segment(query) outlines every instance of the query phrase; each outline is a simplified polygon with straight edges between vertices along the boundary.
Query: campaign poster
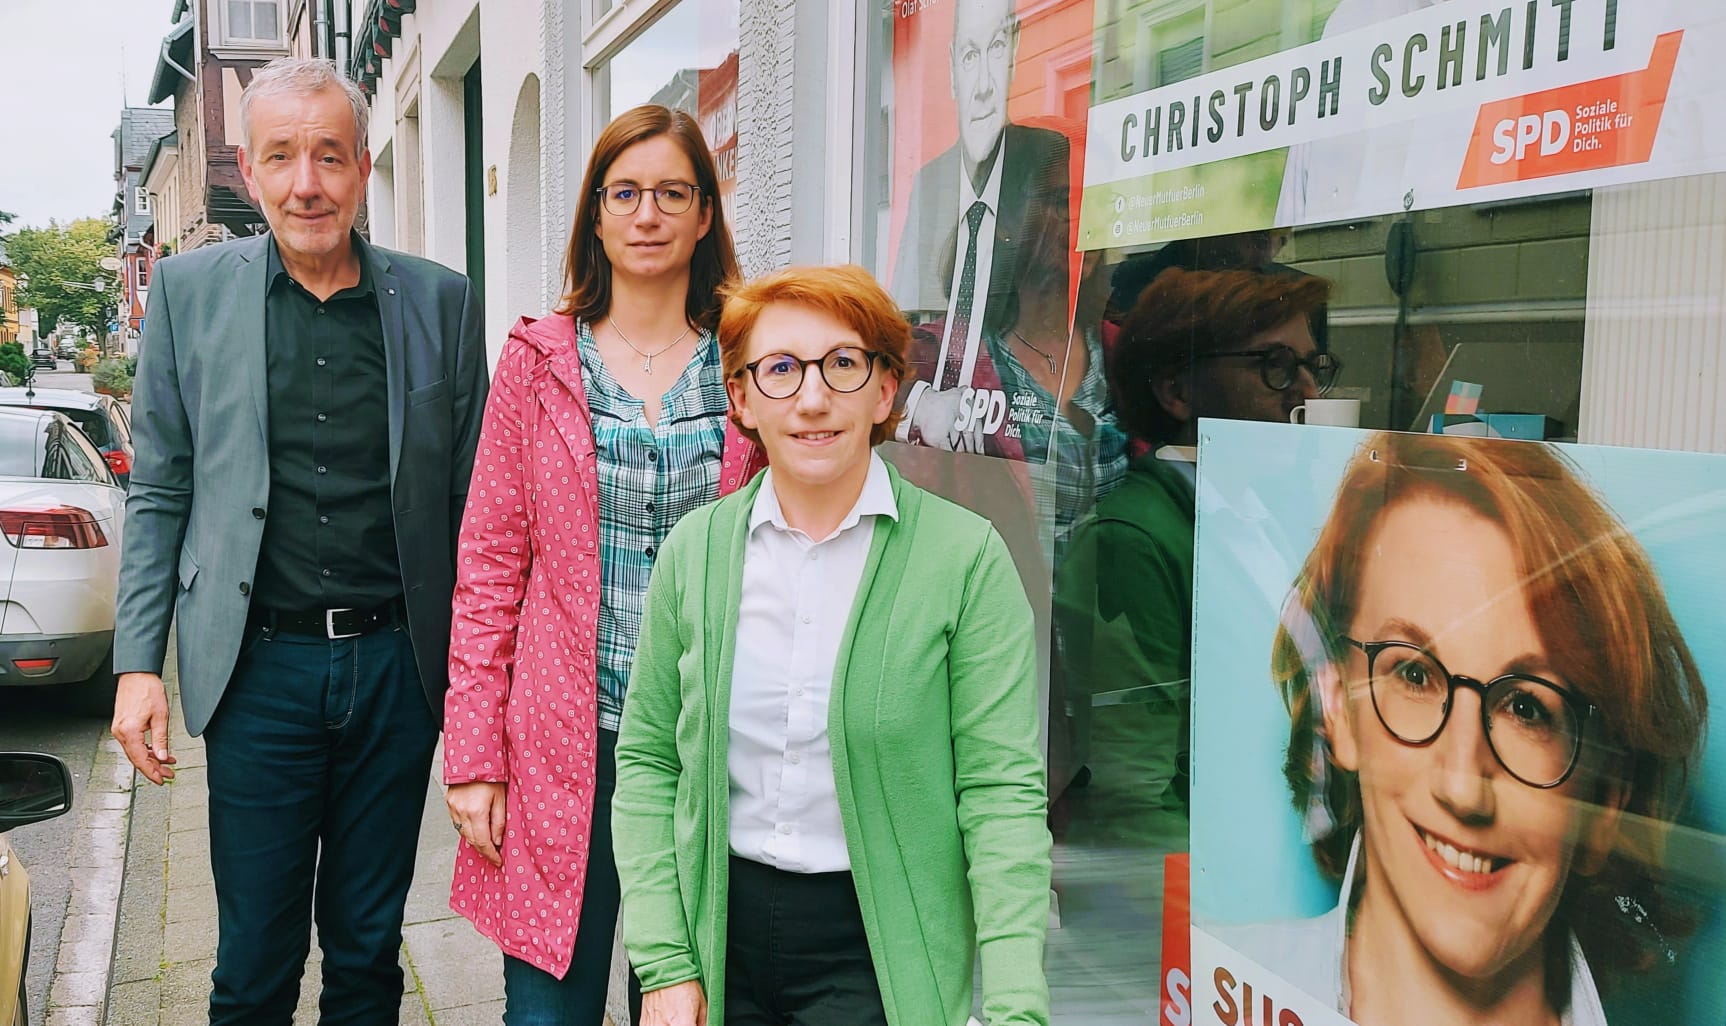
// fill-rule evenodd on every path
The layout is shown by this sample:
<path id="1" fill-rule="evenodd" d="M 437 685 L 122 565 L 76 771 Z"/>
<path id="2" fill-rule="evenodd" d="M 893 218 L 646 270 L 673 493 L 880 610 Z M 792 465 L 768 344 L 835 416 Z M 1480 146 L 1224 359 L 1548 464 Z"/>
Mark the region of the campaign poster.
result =
<path id="1" fill-rule="evenodd" d="M 1721 688 L 1726 685 L 1726 542 L 1726 456 L 1502 439 L 1210 421 L 1201 426 L 1195 600 L 1191 919 L 1193 1021 L 1227 1026 L 1525 1024 L 1720 1024 L 1726 1014 L 1726 735 Z"/>
<path id="2" fill-rule="evenodd" d="M 1079 247 L 1086 250 L 1345 220 L 1726 170 L 1726 135 L 1716 129 L 1726 95 L 1726 4 L 1685 0 L 1339 0 L 1312 41 L 1285 28 L 1282 38 L 1301 41 L 1271 54 L 1099 104 L 1090 111 Z"/>
<path id="3" fill-rule="evenodd" d="M 892 5 L 890 166 L 887 265 L 891 292 L 916 326 L 910 371 L 900 397 L 906 413 L 899 442 L 1035 462 L 1049 460 L 1059 405 L 1070 399 L 1092 363 L 1082 339 L 1077 354 L 1068 349 L 1080 266 L 1074 209 L 1079 201 L 1091 83 L 1093 10 L 1091 0 L 1058 4 L 1029 0 L 897 0 Z M 1092 340 L 1096 364 L 1101 364 L 1100 340 Z"/>

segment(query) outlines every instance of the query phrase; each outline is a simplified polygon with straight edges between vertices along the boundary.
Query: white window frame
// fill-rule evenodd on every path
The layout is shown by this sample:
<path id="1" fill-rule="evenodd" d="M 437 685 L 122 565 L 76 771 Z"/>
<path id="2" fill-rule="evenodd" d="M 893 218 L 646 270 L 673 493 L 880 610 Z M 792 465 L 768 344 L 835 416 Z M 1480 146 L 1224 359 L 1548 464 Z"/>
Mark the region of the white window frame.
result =
<path id="1" fill-rule="evenodd" d="M 597 12 L 598 1 L 582 5 L 584 20 L 582 27 L 581 64 L 584 92 L 587 98 L 580 122 L 581 138 L 572 142 L 569 152 L 587 153 L 609 120 L 610 92 L 609 80 L 601 84 L 600 76 L 609 61 L 630 43 L 648 30 L 667 12 L 680 3 L 698 3 L 702 0 L 613 0 L 613 6 L 602 13 Z"/>
<path id="2" fill-rule="evenodd" d="M 289 45 L 287 30 L 288 0 L 232 0 L 253 5 L 262 2 L 272 2 L 277 12 L 277 36 L 273 38 L 244 37 L 231 34 L 228 23 L 229 0 L 214 0 L 217 7 L 217 17 L 219 28 L 217 35 L 222 50 L 251 50 L 286 51 Z"/>
<path id="3" fill-rule="evenodd" d="M 133 210 L 136 215 L 149 215 L 152 211 L 149 193 L 145 186 L 139 185 L 134 188 Z"/>
<path id="4" fill-rule="evenodd" d="M 859 109 L 865 95 L 858 76 L 866 74 L 866 31 L 870 4 L 833 4 L 824 45 L 828 58 L 825 73 L 825 126 L 821 143 L 825 148 L 825 185 L 830 196 L 852 196 L 855 169 L 853 165 L 862 144 L 864 113 Z M 590 0 L 580 4 L 581 71 L 586 98 L 579 119 L 579 138 L 566 140 L 566 152 L 587 153 L 607 122 L 610 102 L 609 84 L 600 89 L 599 75 L 608 62 L 679 3 L 700 3 L 704 0 L 610 0 L 611 7 L 601 10 L 605 0 Z M 826 259 L 836 262 L 851 260 L 856 211 L 852 202 L 827 204 L 823 213 L 822 246 Z M 739 134 L 750 128 L 739 115 Z M 798 4 L 831 2 L 827 0 L 797 0 Z"/>
<path id="5" fill-rule="evenodd" d="M 1213 38 L 1213 23 L 1214 5 L 1200 0 L 1166 0 L 1137 12 L 1137 52 L 1134 57 L 1134 82 L 1140 88 L 1158 88 L 1167 84 L 1160 81 L 1156 61 L 1160 46 L 1167 43 L 1171 34 L 1169 27 L 1173 22 L 1185 20 L 1198 11 L 1203 10 L 1201 75 L 1212 70 L 1211 42 Z"/>

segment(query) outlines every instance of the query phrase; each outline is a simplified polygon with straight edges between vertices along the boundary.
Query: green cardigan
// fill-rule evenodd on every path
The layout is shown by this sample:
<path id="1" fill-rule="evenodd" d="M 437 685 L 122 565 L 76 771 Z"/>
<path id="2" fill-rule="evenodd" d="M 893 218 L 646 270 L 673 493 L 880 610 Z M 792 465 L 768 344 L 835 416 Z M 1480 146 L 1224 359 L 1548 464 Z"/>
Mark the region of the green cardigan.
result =
<path id="1" fill-rule="evenodd" d="M 992 1026 L 1048 1023 L 1048 998 L 1042 963 L 1051 869 L 1032 613 L 1005 544 L 986 520 L 910 484 L 889 467 L 900 519 L 879 518 L 835 668 L 828 723 L 838 800 L 868 940 L 889 1023 L 900 1026 L 961 1026 L 972 1010 L 974 954 L 983 962 L 984 1012 Z M 728 714 L 748 518 L 763 478 L 685 517 L 668 537 L 652 575 L 618 746 L 612 833 L 622 886 L 624 943 L 645 992 L 699 978 L 709 1003 L 709 1023 L 723 1024 L 729 852 Z M 738 909 L 739 925 L 755 928 L 754 909 Z"/>

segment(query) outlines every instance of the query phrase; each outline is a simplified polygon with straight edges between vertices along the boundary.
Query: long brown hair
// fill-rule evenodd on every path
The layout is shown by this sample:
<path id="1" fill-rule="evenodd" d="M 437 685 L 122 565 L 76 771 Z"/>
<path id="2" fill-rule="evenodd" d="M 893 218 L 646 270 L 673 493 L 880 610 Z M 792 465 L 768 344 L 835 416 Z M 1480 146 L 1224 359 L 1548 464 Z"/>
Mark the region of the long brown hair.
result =
<path id="1" fill-rule="evenodd" d="M 1639 542 L 1555 447 L 1537 442 L 1378 432 L 1359 448 L 1342 481 L 1334 506 L 1292 589 L 1272 649 L 1272 675 L 1291 713 L 1291 732 L 1284 770 L 1296 809 L 1307 817 L 1315 861 L 1331 877 L 1342 877 L 1353 837 L 1363 824 L 1359 778 L 1332 762 L 1313 677 L 1324 664 L 1340 665 L 1345 655 L 1338 638 L 1355 616 L 1372 528 L 1387 510 L 1414 497 L 1440 498 L 1502 527 L 1516 552 L 1521 587 L 1549 656 L 1565 683 L 1574 685 L 1601 711 L 1599 744 L 1612 755 L 1602 773 L 1626 790 L 1616 842 L 1603 867 L 1591 874 L 1571 870 L 1554 921 L 1574 929 L 1594 970 L 1605 979 L 1646 968 L 1662 957 L 1661 948 L 1693 927 L 1686 911 L 1664 889 L 1664 838 L 1683 807 L 1706 730 L 1708 698 L 1700 672 L 1671 611 L 1655 568 Z M 1603 801 L 1601 794 L 1584 794 L 1581 802 Z M 1313 831 L 1313 822 L 1328 823 L 1329 832 Z"/>
<path id="2" fill-rule="evenodd" d="M 694 246 L 685 315 L 690 322 L 711 332 L 717 328 L 721 306 L 721 289 L 739 277 L 736 256 L 722 206 L 715 163 L 696 119 L 687 112 L 647 103 L 618 115 L 600 134 L 589 159 L 564 260 L 564 292 L 554 311 L 589 323 L 608 314 L 611 300 L 611 266 L 596 230 L 600 209 L 599 191 L 611 164 L 630 146 L 663 135 L 677 142 L 693 166 L 701 208 L 711 213 L 711 228 Z"/>

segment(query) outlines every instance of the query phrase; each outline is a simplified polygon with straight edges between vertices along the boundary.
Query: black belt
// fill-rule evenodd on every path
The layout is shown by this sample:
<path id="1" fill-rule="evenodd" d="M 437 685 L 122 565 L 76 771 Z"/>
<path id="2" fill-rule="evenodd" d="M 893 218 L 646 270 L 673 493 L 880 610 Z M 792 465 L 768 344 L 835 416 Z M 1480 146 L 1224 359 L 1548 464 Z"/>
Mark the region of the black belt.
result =
<path id="1" fill-rule="evenodd" d="M 325 638 L 335 640 L 361 636 L 395 623 L 399 617 L 401 604 L 399 599 L 368 609 L 345 608 L 286 611 L 254 607 L 249 615 L 254 624 L 273 632 Z"/>

